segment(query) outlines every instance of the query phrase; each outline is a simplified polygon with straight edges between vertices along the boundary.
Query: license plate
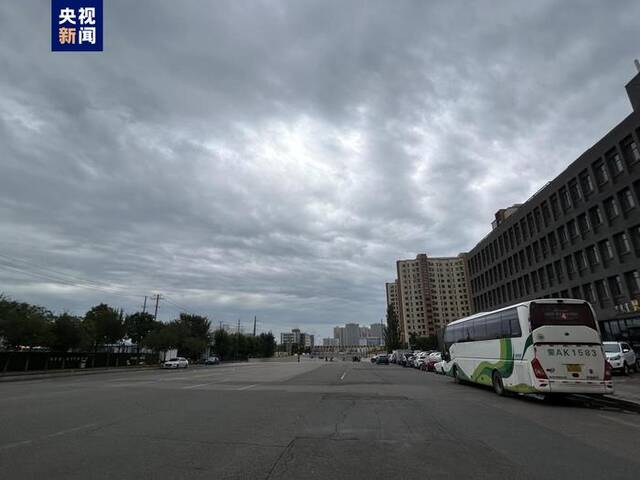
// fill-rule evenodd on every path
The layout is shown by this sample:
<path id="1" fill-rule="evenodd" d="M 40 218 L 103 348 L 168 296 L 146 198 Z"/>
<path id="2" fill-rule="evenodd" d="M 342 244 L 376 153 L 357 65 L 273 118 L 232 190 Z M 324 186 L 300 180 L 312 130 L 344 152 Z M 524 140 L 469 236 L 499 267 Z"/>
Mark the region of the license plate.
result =
<path id="1" fill-rule="evenodd" d="M 567 372 L 572 373 L 581 373 L 582 367 L 580 364 L 568 364 L 566 365 L 567 369 Z"/>

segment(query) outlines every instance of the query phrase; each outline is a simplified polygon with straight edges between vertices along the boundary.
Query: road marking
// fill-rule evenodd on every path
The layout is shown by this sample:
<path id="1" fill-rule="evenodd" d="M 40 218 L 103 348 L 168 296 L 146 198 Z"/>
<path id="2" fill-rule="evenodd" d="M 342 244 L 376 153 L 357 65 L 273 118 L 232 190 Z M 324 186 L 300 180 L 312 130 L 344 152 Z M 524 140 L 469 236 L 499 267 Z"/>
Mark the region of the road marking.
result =
<path id="1" fill-rule="evenodd" d="M 599 417 L 621 424 L 634 427 L 636 428 L 640 428 L 640 425 L 632 422 L 629 422 L 605 415 L 598 414 Z"/>
<path id="2" fill-rule="evenodd" d="M 93 427 L 99 425 L 96 423 L 90 423 L 92 424 L 88 424 L 68 429 L 62 430 L 61 431 L 46 435 L 46 437 L 55 437 L 65 435 L 65 434 Z"/>
<path id="3" fill-rule="evenodd" d="M 182 387 L 180 388 L 185 389 L 192 389 L 208 385 L 207 383 L 202 383 L 204 384 L 199 384 Z"/>
<path id="4" fill-rule="evenodd" d="M 345 371 L 340 378 L 340 380 L 343 380 L 346 375 L 347 372 Z"/>
<path id="5" fill-rule="evenodd" d="M 256 384 L 252 384 L 252 385 L 245 386 L 237 389 L 238 390 L 247 390 L 251 388 L 256 386 Z"/>
<path id="6" fill-rule="evenodd" d="M 24 440 L 26 441 L 22 441 L 8 444 L 0 446 L 0 450 L 3 450 L 25 445 L 31 444 L 33 442 L 30 440 Z"/>

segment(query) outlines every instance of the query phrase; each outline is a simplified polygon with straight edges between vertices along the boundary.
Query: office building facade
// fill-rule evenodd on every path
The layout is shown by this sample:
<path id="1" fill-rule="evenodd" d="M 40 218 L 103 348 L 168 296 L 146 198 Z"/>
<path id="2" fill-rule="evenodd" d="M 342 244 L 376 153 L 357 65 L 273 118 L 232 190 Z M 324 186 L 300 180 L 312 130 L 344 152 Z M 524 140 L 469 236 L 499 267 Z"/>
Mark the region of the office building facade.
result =
<path id="1" fill-rule="evenodd" d="M 529 299 L 567 297 L 587 300 L 594 306 L 605 338 L 629 339 L 635 335 L 640 338 L 640 73 L 626 87 L 633 111 L 600 140 L 523 204 L 513 206 L 506 217 L 497 215 L 493 230 L 473 248 L 467 256 L 474 312 L 486 311 Z"/>

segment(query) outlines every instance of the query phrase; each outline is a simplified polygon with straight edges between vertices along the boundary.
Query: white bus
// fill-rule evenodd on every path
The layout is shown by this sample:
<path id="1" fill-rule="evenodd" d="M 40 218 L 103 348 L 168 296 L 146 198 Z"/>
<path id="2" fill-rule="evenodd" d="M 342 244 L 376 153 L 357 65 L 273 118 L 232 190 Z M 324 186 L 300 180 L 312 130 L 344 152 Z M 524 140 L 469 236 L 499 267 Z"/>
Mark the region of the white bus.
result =
<path id="1" fill-rule="evenodd" d="M 447 373 L 459 382 L 472 382 L 492 386 L 497 394 L 502 395 L 508 392 L 553 394 L 560 393 L 611 394 L 613 390 L 610 366 L 606 360 L 595 315 L 590 305 L 586 301 L 571 299 L 540 299 L 525 302 L 490 312 L 485 312 L 451 322 L 444 330 L 444 344 Z"/>

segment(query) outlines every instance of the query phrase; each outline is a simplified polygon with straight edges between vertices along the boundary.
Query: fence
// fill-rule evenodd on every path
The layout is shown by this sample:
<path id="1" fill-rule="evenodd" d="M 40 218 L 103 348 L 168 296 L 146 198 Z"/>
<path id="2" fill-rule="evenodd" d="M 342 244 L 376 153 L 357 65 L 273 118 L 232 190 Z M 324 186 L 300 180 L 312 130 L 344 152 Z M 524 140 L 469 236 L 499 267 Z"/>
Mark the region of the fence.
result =
<path id="1" fill-rule="evenodd" d="M 0 351 L 0 373 L 27 371 L 46 371 L 51 370 L 111 367 L 121 367 L 145 364 L 158 364 L 158 354 L 144 353 L 113 353 L 109 352 L 87 353 L 50 352 Z"/>

